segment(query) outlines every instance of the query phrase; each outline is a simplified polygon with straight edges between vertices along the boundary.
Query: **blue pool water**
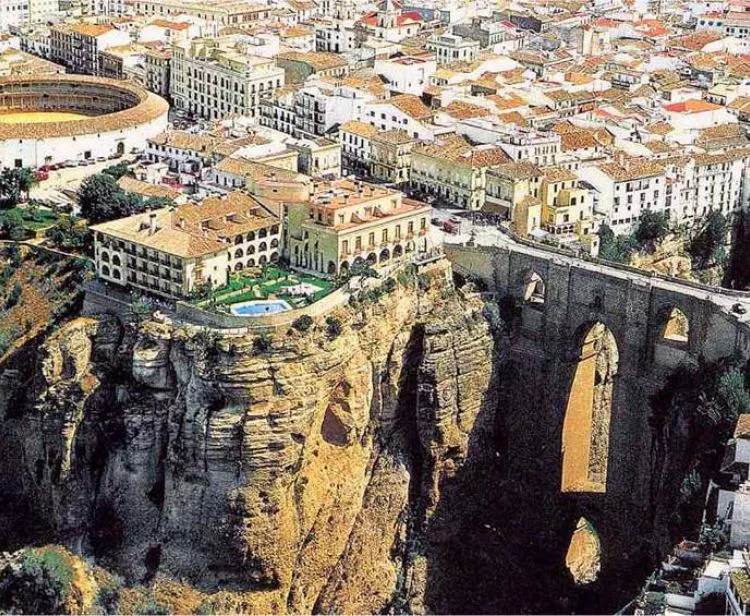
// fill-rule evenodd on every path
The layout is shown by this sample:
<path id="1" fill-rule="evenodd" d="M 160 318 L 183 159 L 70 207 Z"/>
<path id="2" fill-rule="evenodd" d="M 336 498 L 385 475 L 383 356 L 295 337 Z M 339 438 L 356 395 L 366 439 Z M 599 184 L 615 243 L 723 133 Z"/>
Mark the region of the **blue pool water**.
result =
<path id="1" fill-rule="evenodd" d="M 285 300 L 256 300 L 237 304 L 231 306 L 231 311 L 234 315 L 253 317 L 268 315 L 286 311 L 292 308 Z"/>

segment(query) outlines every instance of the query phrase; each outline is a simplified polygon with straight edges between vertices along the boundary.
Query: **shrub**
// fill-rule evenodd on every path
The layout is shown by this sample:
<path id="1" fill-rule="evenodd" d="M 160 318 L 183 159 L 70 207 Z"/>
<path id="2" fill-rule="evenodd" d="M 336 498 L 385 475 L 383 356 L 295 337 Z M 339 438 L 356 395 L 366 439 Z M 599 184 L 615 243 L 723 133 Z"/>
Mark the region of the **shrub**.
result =
<path id="1" fill-rule="evenodd" d="M 389 278 L 384 281 L 382 285 L 386 293 L 391 293 L 396 290 L 397 285 L 396 281 L 392 278 Z"/>
<path id="2" fill-rule="evenodd" d="M 340 321 L 337 317 L 333 316 L 328 316 L 326 319 L 326 325 L 328 338 L 332 340 L 338 337 L 342 330 L 342 325 Z"/>
<path id="3" fill-rule="evenodd" d="M 120 594 L 123 585 L 122 580 L 119 576 L 115 576 L 111 582 L 99 588 L 96 599 L 96 604 L 104 614 L 116 614 L 120 612 L 119 605 Z"/>
<path id="4" fill-rule="evenodd" d="M 70 592 L 73 576 L 73 570 L 62 551 L 54 549 L 37 549 L 28 551 L 23 554 L 19 569 L 12 583 L 7 586 L 0 600 L 0 608 L 11 613 L 61 613 L 65 611 L 65 604 Z"/>
<path id="5" fill-rule="evenodd" d="M 292 323 L 292 327 L 300 332 L 304 332 L 308 331 L 314 322 L 312 318 L 308 315 L 302 315 L 296 319 Z"/>
<path id="6" fill-rule="evenodd" d="M 21 296 L 23 288 L 19 282 L 16 282 L 5 301 L 5 306 L 7 310 L 17 304 Z"/>

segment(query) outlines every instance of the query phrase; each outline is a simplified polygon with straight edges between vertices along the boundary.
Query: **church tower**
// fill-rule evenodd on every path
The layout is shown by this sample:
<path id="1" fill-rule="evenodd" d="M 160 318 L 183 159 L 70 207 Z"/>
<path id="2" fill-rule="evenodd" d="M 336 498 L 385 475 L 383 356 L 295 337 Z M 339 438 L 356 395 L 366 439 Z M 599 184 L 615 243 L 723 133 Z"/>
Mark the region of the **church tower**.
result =
<path id="1" fill-rule="evenodd" d="M 392 29 L 397 27 L 399 18 L 401 13 L 401 5 L 395 0 L 383 0 L 378 4 L 377 17 L 377 24 L 378 28 L 386 29 Z"/>

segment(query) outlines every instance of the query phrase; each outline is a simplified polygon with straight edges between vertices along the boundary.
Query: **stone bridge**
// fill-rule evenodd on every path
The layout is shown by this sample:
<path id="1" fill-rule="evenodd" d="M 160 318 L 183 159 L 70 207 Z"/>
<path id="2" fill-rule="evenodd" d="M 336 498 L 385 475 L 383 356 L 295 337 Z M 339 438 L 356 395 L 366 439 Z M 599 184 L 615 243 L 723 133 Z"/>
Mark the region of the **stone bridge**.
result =
<path id="1" fill-rule="evenodd" d="M 508 476 L 523 485 L 521 500 L 528 494 L 551 511 L 534 518 L 540 543 L 529 548 L 563 568 L 571 535 L 582 516 L 595 527 L 601 544 L 601 575 L 590 589 L 615 587 L 630 575 L 637 581 L 670 544 L 667 529 L 672 504 L 678 495 L 687 446 L 684 433 L 654 429 L 650 397 L 662 389 L 668 376 L 682 365 L 698 366 L 700 358 L 711 361 L 730 356 L 750 357 L 750 295 L 660 276 L 651 276 L 633 268 L 577 258 L 571 254 L 527 243 L 509 242 L 500 246 L 444 245 L 455 272 L 484 282 L 487 291 L 496 293 L 516 317 L 509 349 L 499 355 L 502 394 L 498 414 L 498 449 L 506 456 Z M 581 589 L 571 584 L 571 596 Z M 734 308 L 739 303 L 747 312 Z"/>

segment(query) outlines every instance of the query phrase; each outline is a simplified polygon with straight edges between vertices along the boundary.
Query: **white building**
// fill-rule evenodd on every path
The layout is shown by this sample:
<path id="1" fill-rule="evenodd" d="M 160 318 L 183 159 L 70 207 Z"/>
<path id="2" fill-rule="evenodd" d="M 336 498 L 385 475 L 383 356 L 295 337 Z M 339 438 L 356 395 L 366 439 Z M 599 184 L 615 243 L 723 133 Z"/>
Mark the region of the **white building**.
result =
<path id="1" fill-rule="evenodd" d="M 394 58 L 375 59 L 374 72 L 385 79 L 388 87 L 392 92 L 419 96 L 423 94 L 425 87 L 429 85 L 431 77 L 437 69 L 437 63 L 434 57 L 403 56 Z"/>
<path id="2" fill-rule="evenodd" d="M 665 208 L 666 182 L 666 175 L 664 167 L 656 162 L 643 159 L 625 159 L 621 157 L 619 162 L 610 162 L 588 167 L 579 171 L 579 179 L 586 181 L 597 189 L 599 196 L 596 212 L 605 216 L 607 223 L 616 234 L 629 233 L 644 211 L 662 212 Z"/>
<path id="3" fill-rule="evenodd" d="M 176 108 L 209 119 L 218 119 L 231 115 L 244 115 L 258 119 L 260 112 L 260 99 L 265 95 L 284 85 L 284 70 L 276 66 L 273 59 L 248 55 L 239 41 L 231 37 L 219 39 L 199 39 L 177 43 L 173 48 L 171 63 L 171 77 L 170 90 Z"/>
<path id="4" fill-rule="evenodd" d="M 430 37 L 427 39 L 426 48 L 435 52 L 438 64 L 446 64 L 454 62 L 469 62 L 475 59 L 480 49 L 480 41 L 466 38 L 453 34 L 443 34 Z"/>

